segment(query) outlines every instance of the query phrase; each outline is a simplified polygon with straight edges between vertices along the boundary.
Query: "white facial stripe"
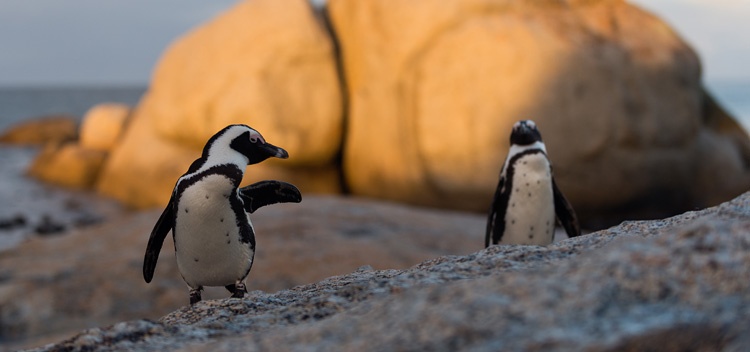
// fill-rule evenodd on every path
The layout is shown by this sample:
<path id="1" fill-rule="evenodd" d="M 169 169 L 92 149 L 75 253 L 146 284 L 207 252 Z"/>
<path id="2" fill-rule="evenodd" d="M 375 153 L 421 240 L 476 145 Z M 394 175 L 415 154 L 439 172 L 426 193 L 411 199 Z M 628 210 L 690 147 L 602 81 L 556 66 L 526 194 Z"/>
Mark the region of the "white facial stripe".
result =
<path id="1" fill-rule="evenodd" d="M 200 172 L 213 166 L 223 164 L 234 164 L 238 166 L 240 170 L 244 170 L 247 163 L 247 158 L 243 155 L 230 147 L 231 142 L 236 138 L 242 134 L 249 131 L 251 136 L 262 139 L 262 136 L 256 131 L 250 128 L 239 125 L 238 126 L 234 126 L 225 131 L 221 136 L 214 141 L 209 150 L 206 162 L 197 172 Z"/>

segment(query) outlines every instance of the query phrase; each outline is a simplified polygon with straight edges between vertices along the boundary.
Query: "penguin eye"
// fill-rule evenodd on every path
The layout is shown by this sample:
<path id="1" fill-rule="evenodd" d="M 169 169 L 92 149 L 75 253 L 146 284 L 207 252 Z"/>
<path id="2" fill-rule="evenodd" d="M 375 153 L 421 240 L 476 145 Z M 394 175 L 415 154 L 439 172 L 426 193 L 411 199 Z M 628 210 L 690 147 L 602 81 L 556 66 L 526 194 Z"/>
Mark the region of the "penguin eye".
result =
<path id="1" fill-rule="evenodd" d="M 258 143 L 263 144 L 267 143 L 266 142 L 262 136 L 258 133 L 249 133 L 249 141 L 254 144 Z"/>

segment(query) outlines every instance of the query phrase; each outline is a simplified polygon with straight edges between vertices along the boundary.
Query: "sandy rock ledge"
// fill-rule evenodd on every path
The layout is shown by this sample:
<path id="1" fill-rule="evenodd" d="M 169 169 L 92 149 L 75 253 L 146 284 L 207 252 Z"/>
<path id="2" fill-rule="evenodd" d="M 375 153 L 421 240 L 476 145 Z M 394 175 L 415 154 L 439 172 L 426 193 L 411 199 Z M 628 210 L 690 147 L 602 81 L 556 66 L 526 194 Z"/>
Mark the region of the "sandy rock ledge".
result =
<path id="1" fill-rule="evenodd" d="M 750 321 L 750 214 L 750 193 L 720 206 L 659 221 L 627 222 L 613 228 L 545 247 L 523 246 L 496 246 L 465 256 L 443 256 L 404 270 L 374 270 L 364 267 L 348 275 L 332 277 L 320 282 L 270 294 L 254 291 L 246 298 L 205 301 L 192 308 L 182 308 L 156 321 L 143 320 L 119 323 L 112 326 L 87 330 L 71 339 L 44 347 L 40 351 L 83 350 L 280 350 L 577 350 L 598 351 L 621 350 L 739 350 L 750 343 L 745 330 Z"/>

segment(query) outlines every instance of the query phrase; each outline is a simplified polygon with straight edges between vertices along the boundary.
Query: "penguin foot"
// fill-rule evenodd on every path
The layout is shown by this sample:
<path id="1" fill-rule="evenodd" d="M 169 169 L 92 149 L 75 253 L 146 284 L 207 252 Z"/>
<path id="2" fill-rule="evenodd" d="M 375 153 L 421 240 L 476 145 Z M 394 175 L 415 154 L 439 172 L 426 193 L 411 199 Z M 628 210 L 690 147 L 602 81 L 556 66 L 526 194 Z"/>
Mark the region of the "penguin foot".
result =
<path id="1" fill-rule="evenodd" d="M 225 286 L 226 289 L 232 294 L 231 298 L 244 298 L 244 296 L 247 292 L 246 286 L 245 286 L 244 282 L 238 281 L 237 283 Z"/>
<path id="2" fill-rule="evenodd" d="M 190 301 L 190 305 L 194 305 L 196 303 L 201 301 L 202 299 L 201 295 L 202 287 L 200 287 L 196 289 L 190 289 L 189 293 Z"/>

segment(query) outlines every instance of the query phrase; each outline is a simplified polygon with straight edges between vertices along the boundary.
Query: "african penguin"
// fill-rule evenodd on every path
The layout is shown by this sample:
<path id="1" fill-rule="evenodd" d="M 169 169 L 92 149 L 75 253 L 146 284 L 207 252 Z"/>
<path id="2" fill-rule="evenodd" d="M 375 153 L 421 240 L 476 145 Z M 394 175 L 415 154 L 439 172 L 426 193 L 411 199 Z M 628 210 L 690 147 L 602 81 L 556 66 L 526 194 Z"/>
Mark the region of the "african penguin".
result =
<path id="1" fill-rule="evenodd" d="M 510 138 L 511 146 L 500 173 L 500 178 L 489 213 L 486 231 L 485 247 L 495 244 L 522 244 L 545 245 L 552 243 L 554 237 L 555 221 L 556 215 L 569 237 L 580 236 L 580 230 L 575 212 L 570 204 L 560 191 L 554 181 L 551 164 L 546 153 L 546 148 L 542 140 L 541 135 L 534 122 L 530 120 L 522 120 L 514 124 Z"/>
<path id="2" fill-rule="evenodd" d="M 145 253 L 143 268 L 144 279 L 147 283 L 152 280 L 158 257 L 166 235 L 172 230 L 178 268 L 184 280 L 188 284 L 191 305 L 201 300 L 201 292 L 204 286 L 223 286 L 232 293 L 232 297 L 242 298 L 246 292 L 245 281 L 253 263 L 256 244 L 254 230 L 248 215 L 263 206 L 283 202 L 301 202 L 301 194 L 296 187 L 288 183 L 277 181 L 262 181 L 243 188 L 238 188 L 243 177 L 246 166 L 258 163 L 270 157 L 288 159 L 288 153 L 283 149 L 266 142 L 259 132 L 245 125 L 229 125 L 210 138 L 204 147 L 201 157 L 193 162 L 186 173 L 178 179 L 169 202 L 152 230 Z"/>

